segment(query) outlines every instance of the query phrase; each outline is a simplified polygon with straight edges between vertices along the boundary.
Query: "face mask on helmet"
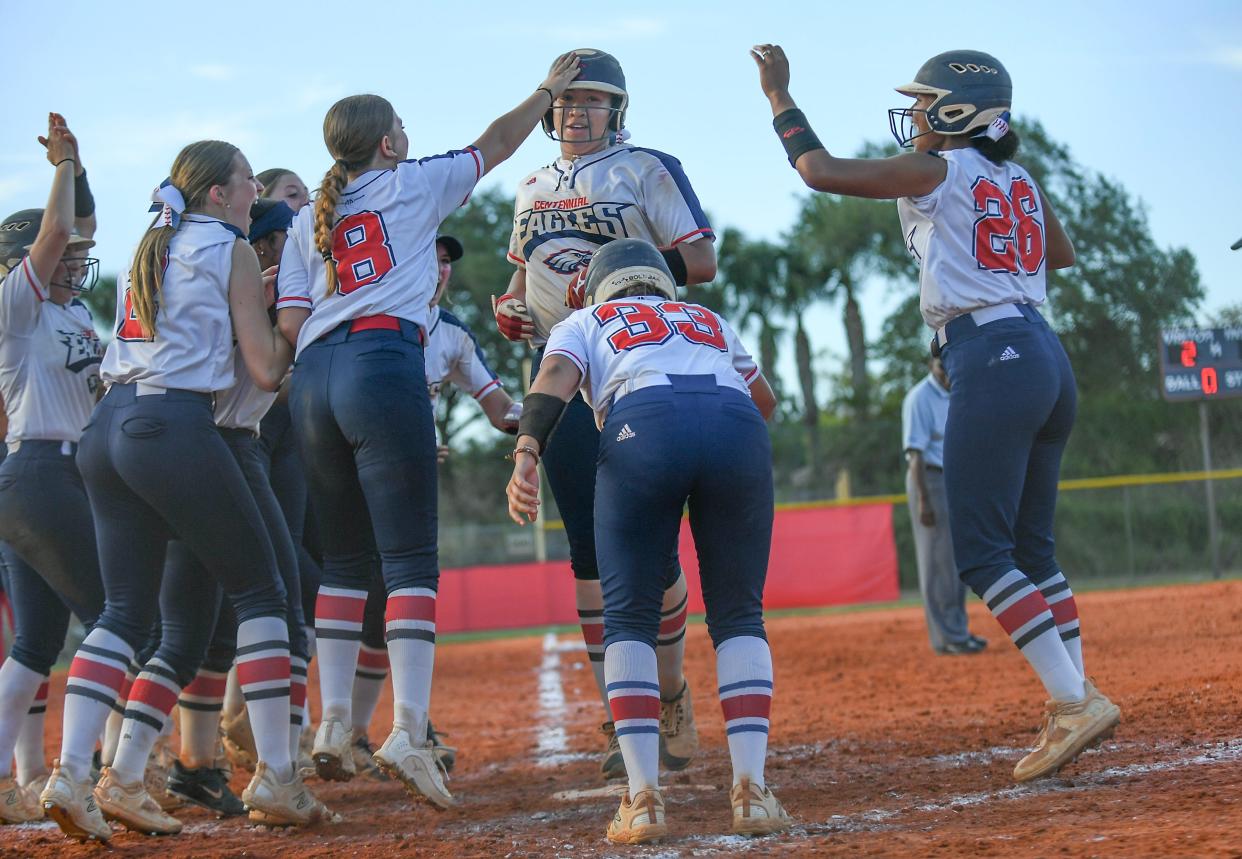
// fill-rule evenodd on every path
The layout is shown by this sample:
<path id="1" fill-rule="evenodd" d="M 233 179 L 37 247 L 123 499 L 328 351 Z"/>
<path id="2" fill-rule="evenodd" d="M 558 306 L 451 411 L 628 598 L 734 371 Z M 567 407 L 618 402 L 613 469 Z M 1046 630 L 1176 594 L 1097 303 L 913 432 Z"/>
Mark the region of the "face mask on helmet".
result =
<path id="1" fill-rule="evenodd" d="M 569 84 L 566 91 L 583 90 L 593 90 L 611 95 L 610 104 L 589 106 L 575 105 L 571 107 L 587 110 L 591 118 L 591 127 L 595 127 L 596 113 L 608 112 L 600 132 L 588 138 L 571 141 L 577 143 L 598 142 L 620 134 L 624 126 L 625 114 L 628 104 L 628 95 L 623 71 L 616 58 L 605 52 L 594 49 L 577 49 L 576 53 L 580 63 L 580 70 L 574 81 Z M 545 114 L 541 122 L 544 132 L 550 139 L 560 142 L 565 140 L 564 127 L 569 108 L 553 104 Z M 562 111 L 559 127 L 554 114 L 559 106 Z"/>
<path id="2" fill-rule="evenodd" d="M 63 257 L 52 280 L 51 285 L 70 289 L 76 292 L 85 292 L 90 290 L 98 283 L 99 273 L 99 262 L 97 258 L 71 252 Z"/>
<path id="3" fill-rule="evenodd" d="M 897 88 L 898 92 L 909 97 L 932 96 L 926 108 L 907 107 L 888 110 L 890 130 L 900 146 L 908 149 L 919 136 L 932 132 L 946 136 L 971 135 L 988 126 L 994 119 L 1010 109 L 1012 98 L 1012 85 L 1008 73 L 996 58 L 983 52 L 958 50 L 940 54 L 924 63 L 911 83 Z M 927 131 L 919 131 L 915 122 L 915 114 L 922 114 L 928 127 Z"/>

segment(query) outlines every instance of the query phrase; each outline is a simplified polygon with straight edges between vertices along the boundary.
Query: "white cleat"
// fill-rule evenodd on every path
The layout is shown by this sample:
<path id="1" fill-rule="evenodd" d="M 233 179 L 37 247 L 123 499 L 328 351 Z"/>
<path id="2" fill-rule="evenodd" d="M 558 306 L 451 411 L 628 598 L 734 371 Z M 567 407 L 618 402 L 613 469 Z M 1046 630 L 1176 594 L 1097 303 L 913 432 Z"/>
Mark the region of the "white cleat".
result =
<path id="1" fill-rule="evenodd" d="M 445 785 L 446 775 L 431 743 L 425 740 L 416 746 L 411 743 L 409 732 L 395 726 L 384 744 L 373 756 L 376 763 L 383 772 L 404 784 L 408 792 L 417 799 L 424 799 L 439 811 L 455 806 L 455 800 Z"/>

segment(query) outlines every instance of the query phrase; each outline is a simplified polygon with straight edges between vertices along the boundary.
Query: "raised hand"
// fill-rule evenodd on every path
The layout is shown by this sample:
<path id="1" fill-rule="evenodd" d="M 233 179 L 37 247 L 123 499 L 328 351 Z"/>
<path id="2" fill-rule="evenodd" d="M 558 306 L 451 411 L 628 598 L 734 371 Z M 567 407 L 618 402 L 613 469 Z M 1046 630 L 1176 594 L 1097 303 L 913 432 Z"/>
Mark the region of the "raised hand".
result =
<path id="1" fill-rule="evenodd" d="M 48 161 L 54 166 L 67 159 L 73 161 L 75 166 L 75 173 L 81 169 L 78 163 L 78 146 L 76 138 L 69 130 L 63 116 L 54 112 L 48 114 L 48 129 L 47 136 L 40 136 L 36 139 L 46 148 Z"/>
<path id="2" fill-rule="evenodd" d="M 578 56 L 573 51 L 560 55 L 553 64 L 547 77 L 541 86 L 550 92 L 554 101 L 564 92 L 579 73 L 580 63 Z"/>
<path id="3" fill-rule="evenodd" d="M 759 69 L 761 90 L 770 98 L 787 93 L 790 79 L 790 69 L 788 60 L 783 50 L 779 45 L 767 44 L 753 46 L 750 53 Z"/>

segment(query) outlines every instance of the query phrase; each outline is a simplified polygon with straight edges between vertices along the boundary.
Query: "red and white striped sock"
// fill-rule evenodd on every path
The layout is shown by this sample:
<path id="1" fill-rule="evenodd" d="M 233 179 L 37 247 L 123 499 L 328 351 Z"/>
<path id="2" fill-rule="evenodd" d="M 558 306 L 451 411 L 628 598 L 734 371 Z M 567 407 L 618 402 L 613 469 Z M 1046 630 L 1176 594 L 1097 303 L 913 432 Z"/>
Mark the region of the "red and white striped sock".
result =
<path id="1" fill-rule="evenodd" d="M 415 746 L 422 743 L 425 737 L 434 662 L 436 591 L 425 588 L 401 588 L 388 594 L 385 615 L 385 636 L 391 668 L 394 697 L 394 726 L 408 731 Z"/>
<path id="2" fill-rule="evenodd" d="M 142 780 L 148 759 L 156 741 L 163 729 L 182 689 L 171 666 L 153 656 L 141 670 L 130 691 L 125 707 L 121 736 L 112 767 L 117 776 L 124 782 L 131 783 Z"/>
<path id="3" fill-rule="evenodd" d="M 630 797 L 636 796 L 639 791 L 658 787 L 660 695 L 655 649 L 644 643 L 629 640 L 615 642 L 606 648 L 604 664 L 610 707 L 627 774 Z"/>
<path id="4" fill-rule="evenodd" d="M 259 760 L 267 764 L 279 780 L 286 781 L 294 774 L 290 754 L 290 656 L 285 617 L 264 616 L 242 622 L 238 625 L 236 659 L 237 677 L 248 712 Z"/>
<path id="5" fill-rule="evenodd" d="M 1061 702 L 1082 700 L 1085 691 L 1083 678 L 1063 644 L 1047 602 L 1040 591 L 1025 574 L 1012 569 L 985 591 L 983 598 L 989 609 L 1034 669 L 1052 699 Z"/>
<path id="6" fill-rule="evenodd" d="M 575 579 L 575 590 L 576 604 L 580 625 L 590 664 L 601 700 L 608 715 L 608 719 L 612 720 L 604 669 L 604 618 L 602 588 L 598 579 L 592 580 Z"/>
<path id="7" fill-rule="evenodd" d="M 306 710 L 308 675 L 307 661 L 302 657 L 290 656 L 290 682 L 289 737 L 291 761 L 296 763 L 299 759 L 301 736 L 306 717 Z"/>
<path id="8" fill-rule="evenodd" d="M 717 649 L 718 692 L 724 717 L 735 786 L 745 777 L 760 788 L 764 786 L 764 770 L 769 733 L 771 700 L 773 691 L 773 673 L 771 655 L 767 640 L 753 636 L 740 636 L 723 641 Z"/>
<path id="9" fill-rule="evenodd" d="M 16 775 L 19 783 L 25 785 L 48 770 L 44 750 L 44 726 L 49 690 L 49 683 L 45 678 L 36 692 L 35 697 L 22 723 L 14 751 L 16 763 Z"/>
<path id="10" fill-rule="evenodd" d="M 100 742 L 101 759 L 102 765 L 112 767 L 121 735 L 122 726 L 124 721 L 124 709 L 134 682 L 141 667 L 131 661 L 126 673 L 125 678 L 120 691 L 107 718 Z"/>
<path id="11" fill-rule="evenodd" d="M 183 765 L 194 768 L 211 765 L 216 755 L 220 720 L 227 683 L 227 673 L 223 672 L 200 669 L 191 683 L 184 687 L 179 698 L 179 718 L 181 739 L 180 756 Z"/>
<path id="12" fill-rule="evenodd" d="M 387 649 L 374 648 L 362 644 L 354 679 L 352 698 L 352 726 L 357 737 L 367 736 L 370 724 L 389 671 L 389 658 Z"/>
<path id="13" fill-rule="evenodd" d="M 97 625 L 86 637 L 72 661 L 67 679 L 63 718 L 62 743 L 59 759 L 61 766 L 73 780 L 80 781 L 86 779 L 90 773 L 92 753 L 109 714 L 119 695 L 134 651 L 122 638 Z"/>
<path id="14" fill-rule="evenodd" d="M 46 676 L 32 670 L 8 657 L 0 667 L 0 776 L 10 776 L 13 756 L 24 723 L 41 686 L 46 690 Z"/>
<path id="15" fill-rule="evenodd" d="M 1078 611 L 1074 597 L 1069 585 L 1062 572 L 1058 571 L 1055 575 L 1039 583 L 1039 588 L 1050 608 L 1063 644 L 1079 673 L 1085 677 Z"/>
<path id="16" fill-rule="evenodd" d="M 664 593 L 656 651 L 661 697 L 666 701 L 671 700 L 680 694 L 685 682 L 683 670 L 685 639 L 688 615 L 688 590 L 684 572 L 679 572 L 677 579 Z"/>
<path id="17" fill-rule="evenodd" d="M 321 719 L 336 718 L 347 724 L 351 724 L 351 697 L 361 638 L 367 590 L 337 587 L 321 586 L 317 594 L 315 626 L 319 681 L 321 698 Z"/>

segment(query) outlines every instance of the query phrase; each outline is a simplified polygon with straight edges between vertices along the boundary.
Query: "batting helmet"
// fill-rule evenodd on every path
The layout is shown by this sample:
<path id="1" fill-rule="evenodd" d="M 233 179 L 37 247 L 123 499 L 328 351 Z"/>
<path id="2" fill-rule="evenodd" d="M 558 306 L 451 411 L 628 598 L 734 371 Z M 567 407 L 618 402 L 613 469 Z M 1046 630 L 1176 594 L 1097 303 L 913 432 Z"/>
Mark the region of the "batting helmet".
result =
<path id="1" fill-rule="evenodd" d="M 608 132 L 619 133 L 624 126 L 625 112 L 628 105 L 628 96 L 624 74 L 620 64 L 614 56 L 600 50 L 583 48 L 572 52 L 579 58 L 580 70 L 575 79 L 568 85 L 567 89 L 581 89 L 601 91 L 612 95 L 611 115 L 606 127 Z M 553 118 L 553 111 L 550 107 L 542 119 L 542 127 L 549 138 L 559 141 Z"/>
<path id="2" fill-rule="evenodd" d="M 6 273 L 14 268 L 28 253 L 38 235 L 44 213 L 44 209 L 28 209 L 16 212 L 0 223 L 0 272 Z M 56 282 L 51 284 L 84 291 L 93 287 L 98 280 L 98 259 L 86 256 L 74 256 L 75 270 L 70 273 L 70 281 L 64 283 Z M 66 248 L 66 256 L 69 249 L 84 251 L 94 246 L 95 242 L 75 233 L 70 238 Z"/>
<path id="3" fill-rule="evenodd" d="M 895 88 L 900 93 L 907 96 L 933 95 L 935 99 L 922 111 L 932 132 L 948 136 L 964 135 L 987 126 L 999 115 L 1010 109 L 1012 101 L 1012 84 L 1009 74 L 996 58 L 984 52 L 968 50 L 954 50 L 937 55 L 924 63 L 911 83 Z M 916 108 L 897 108 L 889 111 L 890 127 L 899 145 L 907 148 L 919 134 L 913 127 L 912 120 Z"/>
<path id="4" fill-rule="evenodd" d="M 591 257 L 584 294 L 584 305 L 590 306 L 628 295 L 651 295 L 676 300 L 677 290 L 672 273 L 658 249 L 648 242 L 636 239 L 619 239 L 606 244 Z"/>

